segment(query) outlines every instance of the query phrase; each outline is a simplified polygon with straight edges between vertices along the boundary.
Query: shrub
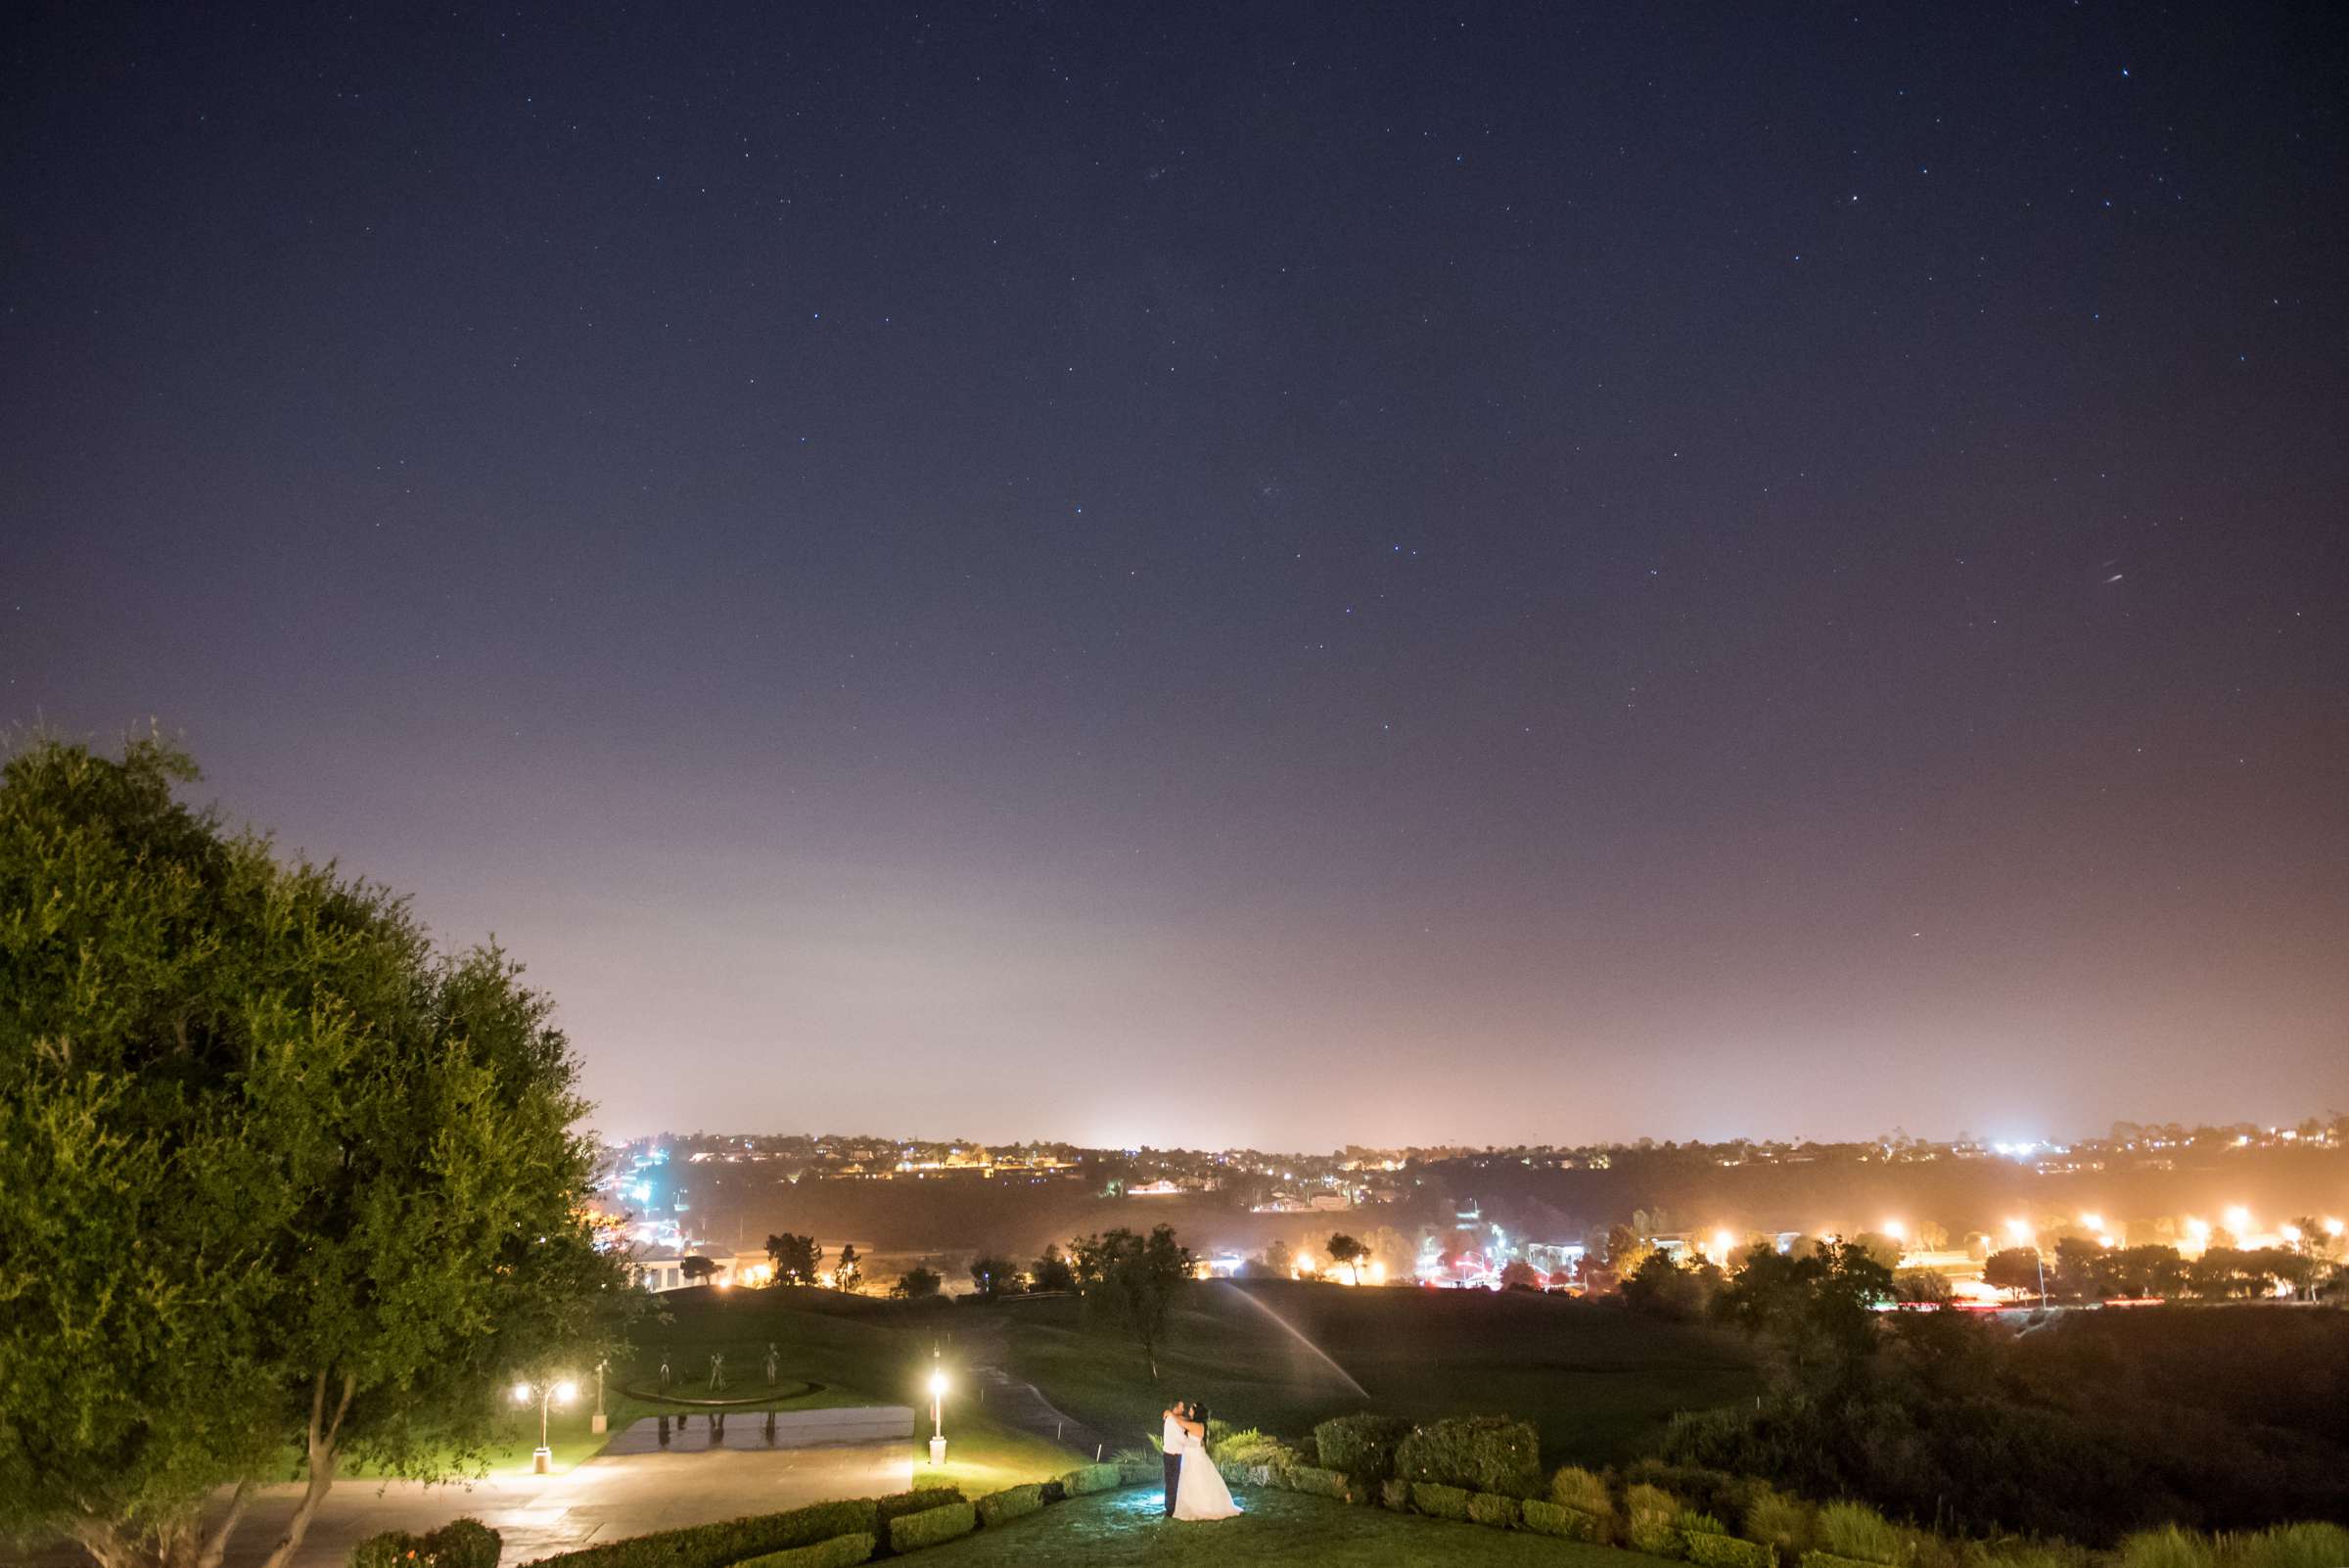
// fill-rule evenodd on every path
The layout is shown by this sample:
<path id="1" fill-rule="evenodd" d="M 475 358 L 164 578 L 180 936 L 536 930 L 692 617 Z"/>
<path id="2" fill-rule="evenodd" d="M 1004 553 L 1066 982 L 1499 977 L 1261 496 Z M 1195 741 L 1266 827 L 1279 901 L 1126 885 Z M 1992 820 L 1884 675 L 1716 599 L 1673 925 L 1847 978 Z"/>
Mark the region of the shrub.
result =
<path id="1" fill-rule="evenodd" d="M 1614 1507 L 1607 1484 L 1602 1477 L 1583 1467 L 1567 1466 L 1556 1472 L 1550 1484 L 1550 1501 L 1595 1517 L 1604 1518 L 1612 1515 Z"/>
<path id="2" fill-rule="evenodd" d="M 1313 1450 L 1318 1466 L 1344 1474 L 1357 1490 L 1367 1491 L 1396 1474 L 1396 1449 L 1411 1430 L 1408 1422 L 1368 1412 L 1326 1420 L 1313 1429 Z"/>
<path id="3" fill-rule="evenodd" d="M 1123 1484 L 1123 1476 L 1117 1464 L 1098 1463 L 1077 1467 L 1058 1478 L 1068 1497 L 1072 1498 L 1114 1490 Z"/>
<path id="4" fill-rule="evenodd" d="M 1297 1464 L 1288 1470 L 1284 1483 L 1290 1490 L 1346 1501 L 1349 1495 L 1348 1477 L 1337 1470 Z"/>
<path id="5" fill-rule="evenodd" d="M 1412 1502 L 1419 1512 L 1433 1517 L 1464 1521 L 1469 1518 L 1469 1499 L 1471 1495 L 1466 1489 L 1430 1482 L 1412 1482 L 1411 1487 Z"/>
<path id="6" fill-rule="evenodd" d="M 1780 1560 L 1794 1564 L 1809 1547 L 1813 1538 L 1814 1521 L 1811 1506 L 1803 1500 L 1766 1486 L 1758 1488 L 1743 1513 L 1743 1533 L 1748 1540 L 1771 1546 Z"/>
<path id="7" fill-rule="evenodd" d="M 1498 1528 L 1514 1528 L 1522 1521 L 1521 1499 L 1492 1493 L 1476 1493 L 1468 1498 L 1468 1514 L 1473 1523 Z"/>
<path id="8" fill-rule="evenodd" d="M 868 1560 L 875 1549 L 875 1537 L 865 1534 L 839 1536 L 817 1544 L 764 1554 L 747 1560 L 735 1568 L 852 1568 Z"/>
<path id="9" fill-rule="evenodd" d="M 1008 1488 L 980 1498 L 975 1504 L 980 1520 L 989 1527 L 993 1527 L 1040 1510 L 1044 1506 L 1043 1488 L 1038 1483 Z"/>
<path id="10" fill-rule="evenodd" d="M 814 1504 L 792 1510 L 639 1536 L 540 1559 L 537 1568 L 723 1568 L 762 1555 L 855 1535 L 878 1537 L 876 1502 L 867 1499 Z"/>
<path id="11" fill-rule="evenodd" d="M 1684 1555 L 1685 1545 L 1678 1526 L 1681 1508 L 1671 1495 L 1652 1485 L 1642 1483 L 1627 1489 L 1624 1501 L 1624 1541 L 1633 1549 L 1653 1555 L 1676 1558 Z"/>
<path id="12" fill-rule="evenodd" d="M 1966 1568 L 2091 1568 L 2099 1559 L 2088 1549 L 2069 1543 L 2056 1541 L 2036 1541 L 2011 1538 L 1995 1543 L 1967 1543 L 1963 1549 L 1962 1561 Z"/>
<path id="13" fill-rule="evenodd" d="M 1740 1539 L 1718 1530 L 1699 1530 L 1691 1522 L 1683 1528 L 1689 1561 L 1703 1568 L 1775 1568 L 1775 1554 L 1770 1545 Z"/>
<path id="14" fill-rule="evenodd" d="M 1912 1545 L 1903 1532 L 1866 1503 L 1840 1501 L 1824 1505 L 1817 1515 L 1817 1536 L 1825 1553 L 1853 1560 L 1900 1567 L 1911 1561 Z"/>
<path id="15" fill-rule="evenodd" d="M 897 1516 L 890 1521 L 888 1537 L 893 1553 L 904 1553 L 943 1544 L 977 1529 L 978 1520 L 973 1505 L 965 1501 L 957 1501 Z"/>
<path id="16" fill-rule="evenodd" d="M 2234 1568 L 2341 1568 L 2349 1563 L 2349 1530 L 2332 1523 L 2305 1523 L 2278 1526 L 2239 1538 L 2234 1545 Z"/>
<path id="17" fill-rule="evenodd" d="M 1253 1428 L 1228 1429 L 1219 1442 L 1211 1438 L 1208 1454 L 1220 1465 L 1269 1466 L 1276 1474 L 1284 1472 L 1301 1461 L 1300 1453 L 1277 1439 Z"/>
<path id="18" fill-rule="evenodd" d="M 2118 1550 L 2118 1568 L 2217 1568 L 2219 1553 L 2212 1540 L 2198 1532 L 2168 1524 L 2159 1529 L 2131 1535 L 2122 1542 Z"/>
<path id="19" fill-rule="evenodd" d="M 473 1518 L 465 1517 L 452 1521 L 425 1537 L 429 1554 L 436 1568 L 495 1568 L 502 1548 L 502 1539 L 498 1532 Z"/>
<path id="20" fill-rule="evenodd" d="M 1539 1435 L 1530 1423 L 1503 1417 L 1466 1417 L 1442 1420 L 1416 1428 L 1397 1447 L 1396 1472 L 1408 1480 L 1499 1494 L 1522 1499 L 1540 1495 Z"/>
<path id="21" fill-rule="evenodd" d="M 1604 1543 L 1608 1538 L 1607 1519 L 1578 1507 L 1529 1499 L 1522 1506 L 1522 1522 L 1528 1530 L 1562 1539 L 1592 1543 Z"/>
<path id="22" fill-rule="evenodd" d="M 1622 1478 L 1626 1485 L 1647 1483 L 1668 1492 L 1690 1508 L 1724 1519 L 1740 1518 L 1764 1483 L 1723 1470 L 1703 1466 L 1669 1464 L 1652 1458 L 1639 1461 L 1626 1469 Z"/>
<path id="23" fill-rule="evenodd" d="M 1400 1478 L 1391 1478 L 1382 1484 L 1380 1491 L 1380 1499 L 1384 1506 L 1394 1511 L 1407 1511 L 1410 1506 L 1411 1484 Z"/>

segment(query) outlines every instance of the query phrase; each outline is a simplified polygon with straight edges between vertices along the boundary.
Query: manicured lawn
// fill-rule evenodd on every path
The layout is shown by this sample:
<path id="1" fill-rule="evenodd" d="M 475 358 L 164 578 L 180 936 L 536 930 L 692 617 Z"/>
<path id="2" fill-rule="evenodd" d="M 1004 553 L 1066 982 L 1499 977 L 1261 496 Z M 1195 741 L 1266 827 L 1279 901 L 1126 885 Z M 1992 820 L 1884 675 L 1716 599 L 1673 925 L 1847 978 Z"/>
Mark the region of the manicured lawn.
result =
<path id="1" fill-rule="evenodd" d="M 930 1429 L 926 1416 L 916 1422 L 914 1487 L 956 1485 L 971 1499 L 1011 1486 L 1050 1480 L 1090 1457 L 967 1412 L 949 1415 L 947 1460 L 943 1468 L 930 1465 L 927 1445 Z"/>
<path id="2" fill-rule="evenodd" d="M 1512 1413 L 1534 1421 L 1542 1432 L 1546 1463 L 1606 1463 L 1634 1457 L 1654 1444 L 1673 1412 L 1747 1401 L 1761 1386 L 1751 1353 L 1739 1338 L 1713 1328 L 1646 1320 L 1613 1307 L 1531 1294 L 1382 1289 L 1274 1282 L 1247 1287 L 1258 1300 L 1294 1324 L 1368 1390 L 1367 1400 L 1351 1392 L 1327 1366 L 1227 1285 L 1201 1286 L 1177 1314 L 1156 1386 L 1129 1342 L 1081 1329 L 1073 1300 L 1011 1304 L 998 1309 L 1011 1326 L 1012 1368 L 1063 1408 L 1139 1447 L 1171 1392 L 1198 1397 L 1221 1418 L 1301 1440 L 1320 1418 L 1368 1407 L 1414 1419 L 1477 1413 Z"/>
<path id="3" fill-rule="evenodd" d="M 940 1568 L 1111 1568 L 1124 1564 L 1148 1564 L 1152 1568 L 1653 1568 L 1655 1560 L 1611 1548 L 1411 1516 L 1280 1492 L 1245 1491 L 1238 1499 L 1246 1513 L 1224 1521 L 1176 1523 L 1163 1520 L 1156 1488 L 1128 1489 L 1048 1507 L 1041 1512 L 923 1554 L 923 1563 Z"/>

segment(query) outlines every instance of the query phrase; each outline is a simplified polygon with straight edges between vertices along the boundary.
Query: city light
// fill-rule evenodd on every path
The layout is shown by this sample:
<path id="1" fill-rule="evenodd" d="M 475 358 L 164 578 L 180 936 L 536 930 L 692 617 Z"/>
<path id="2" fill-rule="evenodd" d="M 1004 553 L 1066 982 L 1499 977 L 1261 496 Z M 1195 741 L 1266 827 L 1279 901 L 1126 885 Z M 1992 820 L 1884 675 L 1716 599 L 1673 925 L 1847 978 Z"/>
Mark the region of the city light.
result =
<path id="1" fill-rule="evenodd" d="M 2011 1219 L 2006 1222 L 2006 1231 L 2011 1241 L 2018 1246 L 2029 1244 L 2034 1238 L 2034 1229 L 2026 1221 L 2019 1219 Z"/>
<path id="2" fill-rule="evenodd" d="M 1729 1230 L 1723 1228 L 1716 1231 L 1713 1238 L 1715 1262 L 1725 1264 L 1728 1261 L 1734 1246 L 1734 1237 Z"/>
<path id="3" fill-rule="evenodd" d="M 2190 1240 L 2197 1246 L 2206 1246 L 2212 1231 L 2209 1222 L 2196 1218 L 2188 1218 L 2186 1222 L 2186 1229 Z"/>
<path id="4" fill-rule="evenodd" d="M 513 1401 L 518 1405 L 528 1405 L 533 1392 L 528 1383 L 517 1383 L 512 1390 Z"/>
<path id="5" fill-rule="evenodd" d="M 2100 1248 L 2111 1250 L 2117 1245 L 2116 1238 L 2109 1233 L 2099 1233 L 2096 1238 Z"/>
<path id="6" fill-rule="evenodd" d="M 2102 1232 L 2105 1228 L 2102 1217 L 2097 1213 L 2083 1213 L 2079 1218 L 2081 1225 L 2092 1232 Z"/>
<path id="7" fill-rule="evenodd" d="M 552 1391 L 553 1400 L 558 1404 L 568 1404 L 576 1396 L 576 1384 L 571 1380 L 567 1379 L 556 1383 Z"/>
<path id="8" fill-rule="evenodd" d="M 2247 1208 L 2238 1205 L 2230 1207 L 2226 1212 L 2225 1217 L 2228 1227 L 2238 1239 L 2244 1237 L 2252 1228 L 2253 1219 Z"/>
<path id="9" fill-rule="evenodd" d="M 2344 1222 L 2338 1218 L 2328 1217 L 2323 1222 L 2323 1227 L 2329 1238 L 2340 1238 L 2344 1232 Z"/>
<path id="10" fill-rule="evenodd" d="M 1888 1220 L 1883 1222 L 1880 1227 L 1881 1231 L 1895 1241 L 1905 1243 L 1908 1239 L 1906 1227 L 1903 1222 L 1897 1220 Z"/>
<path id="11" fill-rule="evenodd" d="M 2299 1225 L 2287 1223 L 2280 1227 L 2279 1236 L 2287 1243 L 2296 1245 L 2303 1240 L 2303 1231 Z"/>

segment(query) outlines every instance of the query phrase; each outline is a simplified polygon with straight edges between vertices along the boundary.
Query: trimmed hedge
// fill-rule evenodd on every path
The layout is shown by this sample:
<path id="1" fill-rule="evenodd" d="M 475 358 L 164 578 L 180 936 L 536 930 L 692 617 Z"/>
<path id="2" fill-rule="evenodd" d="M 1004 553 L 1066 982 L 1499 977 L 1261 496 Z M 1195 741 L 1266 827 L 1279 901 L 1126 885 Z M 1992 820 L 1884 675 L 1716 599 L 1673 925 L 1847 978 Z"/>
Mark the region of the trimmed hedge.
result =
<path id="1" fill-rule="evenodd" d="M 900 1493 L 887 1495 L 874 1500 L 876 1535 L 884 1541 L 888 1538 L 890 1522 L 897 1518 L 965 1501 L 965 1496 L 957 1487 L 918 1488 Z"/>
<path id="2" fill-rule="evenodd" d="M 1289 1490 L 1346 1501 L 1349 1497 L 1348 1477 L 1334 1469 L 1299 1465 L 1290 1470 L 1284 1479 Z"/>
<path id="3" fill-rule="evenodd" d="M 395 1531 L 365 1538 L 353 1546 L 349 1560 L 352 1568 L 495 1568 L 503 1545 L 498 1532 L 468 1516 L 422 1536 Z"/>
<path id="4" fill-rule="evenodd" d="M 1396 1450 L 1412 1428 L 1408 1421 L 1369 1412 L 1334 1418 L 1315 1425 L 1312 1436 L 1318 1466 L 1344 1474 L 1356 1490 L 1367 1492 L 1396 1474 Z"/>
<path id="5" fill-rule="evenodd" d="M 1119 1465 L 1105 1462 L 1081 1466 L 1065 1473 L 1059 1479 L 1068 1497 L 1077 1497 L 1114 1490 L 1123 1485 L 1123 1476 Z"/>
<path id="6" fill-rule="evenodd" d="M 1747 1541 L 1731 1535 L 1686 1529 L 1684 1533 L 1689 1560 L 1703 1568 L 1776 1568 L 1775 1553 L 1770 1545 Z"/>
<path id="7" fill-rule="evenodd" d="M 904 1553 L 943 1544 L 968 1534 L 979 1526 L 976 1511 L 970 1502 L 959 1501 L 895 1517 L 889 1524 L 889 1541 L 893 1553 Z"/>
<path id="8" fill-rule="evenodd" d="M 1163 1478 L 1163 1464 L 1158 1458 L 1144 1461 L 1115 1461 L 1120 1472 L 1121 1484 L 1127 1486 L 1156 1483 Z"/>
<path id="9" fill-rule="evenodd" d="M 1468 1514 L 1473 1523 L 1498 1528 L 1514 1528 L 1521 1522 L 1521 1500 L 1498 1494 L 1477 1493 L 1468 1498 Z"/>
<path id="10" fill-rule="evenodd" d="M 1819 1550 L 1811 1550 L 1803 1553 L 1800 1562 L 1800 1568 L 1885 1568 L 1885 1565 L 1855 1558 L 1845 1557 Z"/>
<path id="11" fill-rule="evenodd" d="M 1385 1507 L 1395 1511 L 1408 1511 L 1410 1506 L 1411 1483 L 1398 1478 L 1393 1478 L 1383 1483 L 1380 1489 L 1380 1500 Z"/>
<path id="12" fill-rule="evenodd" d="M 1044 1506 L 1043 1488 L 1039 1483 L 1008 1488 L 980 1498 L 974 1506 L 983 1525 L 993 1527 L 1040 1510 Z"/>
<path id="13" fill-rule="evenodd" d="M 1525 1529 L 1561 1539 L 1603 1545 L 1607 1538 L 1605 1520 L 1584 1509 L 1529 1499 L 1522 1504 L 1521 1515 Z"/>
<path id="14" fill-rule="evenodd" d="M 836 1537 L 820 1543 L 760 1555 L 739 1564 L 734 1568 L 852 1568 L 867 1561 L 873 1554 L 876 1544 L 874 1537 L 866 1533 Z"/>
<path id="15" fill-rule="evenodd" d="M 1471 1495 L 1466 1489 L 1431 1482 L 1415 1482 L 1411 1484 L 1411 1500 L 1419 1512 L 1433 1517 L 1464 1521 L 1469 1519 L 1469 1499 Z"/>
<path id="16" fill-rule="evenodd" d="M 878 1537 L 877 1506 L 873 1499 L 853 1499 L 813 1504 L 788 1511 L 639 1536 L 538 1559 L 538 1568 L 726 1568 L 750 1558 L 854 1535 Z"/>
<path id="17" fill-rule="evenodd" d="M 1531 1423 L 1503 1417 L 1479 1416 L 1441 1420 L 1414 1429 L 1396 1449 L 1396 1473 L 1415 1482 L 1427 1482 L 1525 1499 L 1542 1495 L 1543 1478 L 1540 1465 L 1539 1435 Z"/>

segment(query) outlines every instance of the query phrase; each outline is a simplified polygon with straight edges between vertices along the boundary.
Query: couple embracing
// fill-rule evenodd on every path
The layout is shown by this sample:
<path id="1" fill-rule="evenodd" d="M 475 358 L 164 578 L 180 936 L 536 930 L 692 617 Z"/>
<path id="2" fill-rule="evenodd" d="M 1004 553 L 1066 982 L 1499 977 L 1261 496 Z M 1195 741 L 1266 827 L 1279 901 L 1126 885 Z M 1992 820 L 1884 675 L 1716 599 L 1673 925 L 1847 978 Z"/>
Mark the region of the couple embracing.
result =
<path id="1" fill-rule="evenodd" d="M 1206 1453 L 1206 1411 L 1196 1401 L 1176 1403 L 1164 1411 L 1165 1515 L 1177 1520 L 1212 1520 L 1235 1516 L 1241 1511 L 1235 1504 L 1215 1461 Z"/>

